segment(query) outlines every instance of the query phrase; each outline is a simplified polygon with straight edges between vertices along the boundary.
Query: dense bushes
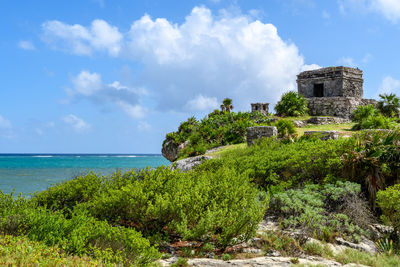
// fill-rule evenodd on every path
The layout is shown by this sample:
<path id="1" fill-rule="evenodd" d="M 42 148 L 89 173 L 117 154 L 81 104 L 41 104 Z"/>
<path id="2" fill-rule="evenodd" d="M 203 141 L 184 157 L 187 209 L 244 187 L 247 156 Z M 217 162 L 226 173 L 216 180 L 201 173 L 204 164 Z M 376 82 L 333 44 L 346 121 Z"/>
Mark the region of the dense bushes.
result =
<path id="1" fill-rule="evenodd" d="M 378 96 L 382 99 L 378 102 L 378 108 L 383 115 L 387 117 L 399 117 L 400 102 L 400 98 L 395 95 L 396 94 L 390 93 L 392 94 L 381 94 Z"/>
<path id="2" fill-rule="evenodd" d="M 383 213 L 382 217 L 383 221 L 389 225 L 393 226 L 395 234 L 400 230 L 400 184 L 396 184 L 396 185 L 389 187 L 384 190 L 378 191 L 376 201 Z"/>
<path id="3" fill-rule="evenodd" d="M 223 246 L 228 245 L 234 238 L 238 241 L 251 237 L 263 215 L 266 207 L 267 200 L 265 195 L 260 195 L 259 191 L 252 185 L 246 175 L 238 173 L 223 167 L 213 171 L 198 171 L 186 173 L 172 171 L 162 167 L 155 170 L 146 170 L 117 175 L 105 181 L 101 191 L 92 195 L 88 201 L 79 205 L 80 209 L 86 209 L 96 218 L 115 224 L 133 227 L 153 240 L 171 240 L 176 238 L 209 240 Z M 41 204 L 55 207 L 54 203 L 60 203 L 54 200 L 59 196 L 63 196 L 65 191 L 76 191 L 70 187 L 82 187 L 75 182 L 65 186 L 60 186 L 36 195 Z M 84 177 L 75 181 L 84 181 Z"/>
<path id="4" fill-rule="evenodd" d="M 232 169 L 240 173 L 247 173 L 252 180 L 262 188 L 271 190 L 287 188 L 301 185 L 308 182 L 316 183 L 333 182 L 342 177 L 343 165 L 341 157 L 344 153 L 352 149 L 354 145 L 354 138 L 325 141 L 318 140 L 308 141 L 299 141 L 287 144 L 285 142 L 274 139 L 263 139 L 256 145 L 250 147 L 227 152 L 220 160 L 216 161 L 205 162 L 198 168 L 206 170 L 216 168 L 215 165 L 222 166 L 228 166 Z"/>
<path id="5" fill-rule="evenodd" d="M 355 147 L 344 154 L 342 158 L 344 163 L 344 175 L 349 179 L 362 185 L 364 191 L 368 192 L 370 201 L 373 206 L 375 205 L 375 197 L 377 191 L 400 181 L 400 131 L 370 131 L 359 134 L 355 138 Z"/>
<path id="6" fill-rule="evenodd" d="M 381 113 L 371 104 L 369 105 L 356 107 L 358 108 L 353 111 L 353 121 L 356 123 L 353 127 L 354 130 L 367 129 L 391 129 L 396 127 L 396 123 L 390 118 L 386 117 Z"/>
<path id="7" fill-rule="evenodd" d="M 360 198 L 360 186 L 354 183 L 338 181 L 336 184 L 327 184 L 323 185 L 315 184 L 310 184 L 300 189 L 292 189 L 275 194 L 272 198 L 269 212 L 279 217 L 281 224 L 284 228 L 290 227 L 303 229 L 317 238 L 330 242 L 334 240 L 337 235 L 353 241 L 360 241 L 360 235 L 367 232 L 361 229 L 367 229 L 371 216 L 368 207 Z"/>
<path id="8" fill-rule="evenodd" d="M 291 91 L 282 95 L 281 100 L 276 104 L 275 109 L 277 115 L 282 116 L 299 116 L 308 114 L 307 100 L 301 95 L 296 92 L 292 91 Z"/>
<path id="9" fill-rule="evenodd" d="M 268 123 L 269 119 L 260 113 L 240 112 L 236 113 L 232 112 L 215 110 L 199 122 L 193 117 L 182 123 L 180 125 L 177 132 L 168 133 L 164 142 L 171 141 L 176 144 L 182 144 L 186 142 L 186 148 L 180 151 L 179 157 L 196 156 L 194 155 L 204 154 L 207 149 L 222 145 L 243 143 L 245 140 L 246 132 L 248 127 Z"/>
<path id="10" fill-rule="evenodd" d="M 4 234 L 24 235 L 28 236 L 31 240 L 39 241 L 49 246 L 57 245 L 66 252 L 76 255 L 88 255 L 97 258 L 99 258 L 105 262 L 111 262 L 135 264 L 144 264 L 149 263 L 160 257 L 156 248 L 150 246 L 150 242 L 139 233 L 132 229 L 112 226 L 106 222 L 97 220 L 89 215 L 85 210 L 77 210 L 72 212 L 68 220 L 64 214 L 58 211 L 52 212 L 44 208 L 36 206 L 35 204 L 21 197 L 14 199 L 13 195 L 8 195 L 0 194 L 0 232 Z"/>

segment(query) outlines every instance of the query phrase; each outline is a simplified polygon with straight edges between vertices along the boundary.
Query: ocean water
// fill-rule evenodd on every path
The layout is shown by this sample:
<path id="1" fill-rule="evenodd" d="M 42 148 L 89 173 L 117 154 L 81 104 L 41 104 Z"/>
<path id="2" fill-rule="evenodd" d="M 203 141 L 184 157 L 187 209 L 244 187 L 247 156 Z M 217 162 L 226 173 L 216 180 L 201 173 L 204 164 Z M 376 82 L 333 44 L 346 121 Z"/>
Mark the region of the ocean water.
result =
<path id="1" fill-rule="evenodd" d="M 163 165 L 168 165 L 170 162 L 160 155 L 142 154 L 127 155 L 107 154 L 11 154 L 0 154 L 0 190 L 4 193 L 9 193 L 14 190 L 16 194 L 22 193 L 24 195 L 28 195 L 37 191 L 41 191 L 56 183 L 61 182 L 91 171 L 98 173 L 107 175 L 119 170 L 126 171 L 134 168 L 157 167 Z"/>

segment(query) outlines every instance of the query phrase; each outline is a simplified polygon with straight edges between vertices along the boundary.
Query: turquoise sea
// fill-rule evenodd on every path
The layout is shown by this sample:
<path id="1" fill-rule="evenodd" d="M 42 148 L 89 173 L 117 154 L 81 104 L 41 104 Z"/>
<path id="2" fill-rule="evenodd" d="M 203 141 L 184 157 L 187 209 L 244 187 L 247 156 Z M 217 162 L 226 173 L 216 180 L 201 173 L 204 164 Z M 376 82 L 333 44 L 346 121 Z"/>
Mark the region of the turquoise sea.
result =
<path id="1" fill-rule="evenodd" d="M 27 195 L 36 191 L 41 191 L 56 183 L 67 180 L 90 171 L 103 174 L 110 174 L 118 170 L 126 171 L 134 168 L 157 167 L 163 165 L 168 165 L 170 162 L 160 155 L 148 154 L 135 154 L 131 155 L 121 154 L 0 154 L 0 190 L 4 193 L 11 193 L 14 189 L 16 194 L 20 193 Z"/>

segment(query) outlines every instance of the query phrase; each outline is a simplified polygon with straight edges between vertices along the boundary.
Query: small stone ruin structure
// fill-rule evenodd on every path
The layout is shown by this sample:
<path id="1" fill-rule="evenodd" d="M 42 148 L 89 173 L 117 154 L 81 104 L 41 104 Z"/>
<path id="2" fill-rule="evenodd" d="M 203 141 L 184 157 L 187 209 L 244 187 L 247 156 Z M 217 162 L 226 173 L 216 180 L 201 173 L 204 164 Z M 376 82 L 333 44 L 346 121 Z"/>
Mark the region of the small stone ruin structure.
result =
<path id="1" fill-rule="evenodd" d="M 348 119 L 351 117 L 353 110 L 357 108 L 357 106 L 371 104 L 376 105 L 378 101 L 370 99 L 363 99 L 363 72 L 359 69 L 340 66 L 338 67 L 331 67 L 308 71 L 301 72 L 297 77 L 298 93 L 307 98 L 308 102 L 309 114 L 312 116 L 334 116 Z"/>
<path id="2" fill-rule="evenodd" d="M 254 127 L 248 127 L 247 130 L 247 140 L 248 146 L 252 145 L 257 140 L 261 138 L 268 137 L 278 136 L 278 132 L 277 127 L 271 126 L 256 126 Z"/>
<path id="3" fill-rule="evenodd" d="M 269 103 L 252 103 L 251 106 L 251 110 L 254 114 L 254 112 L 259 112 L 266 116 L 268 116 L 269 108 Z"/>

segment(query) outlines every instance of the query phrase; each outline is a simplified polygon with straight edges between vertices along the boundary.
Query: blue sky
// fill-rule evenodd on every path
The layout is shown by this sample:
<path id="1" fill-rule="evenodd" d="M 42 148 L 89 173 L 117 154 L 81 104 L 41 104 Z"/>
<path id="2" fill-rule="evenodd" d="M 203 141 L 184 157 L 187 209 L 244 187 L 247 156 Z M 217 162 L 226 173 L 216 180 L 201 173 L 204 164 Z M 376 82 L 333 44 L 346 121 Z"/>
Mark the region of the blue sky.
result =
<path id="1" fill-rule="evenodd" d="M 379 93 L 400 92 L 400 1 L 396 0 L 235 0 L 174 1 L 170 0 L 132 1 L 91 0 L 83 1 L 17 1 L 5 0 L 1 2 L 0 31 L 0 153 L 159 153 L 165 134 L 176 129 L 180 122 L 193 115 L 199 118 L 217 108 L 224 97 L 232 98 L 236 110 L 247 111 L 253 101 L 275 103 L 283 92 L 296 89 L 295 78 L 300 71 L 321 67 L 340 65 L 358 67 L 364 71 L 364 95 L 368 98 L 377 98 Z"/>

